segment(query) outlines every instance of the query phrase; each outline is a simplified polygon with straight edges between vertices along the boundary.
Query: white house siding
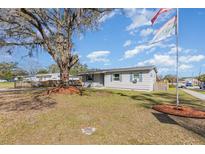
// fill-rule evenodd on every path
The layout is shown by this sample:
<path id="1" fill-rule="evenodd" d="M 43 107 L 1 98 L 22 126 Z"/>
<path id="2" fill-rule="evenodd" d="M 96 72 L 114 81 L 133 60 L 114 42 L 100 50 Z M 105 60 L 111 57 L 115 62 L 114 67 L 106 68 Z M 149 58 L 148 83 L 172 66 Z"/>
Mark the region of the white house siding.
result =
<path id="1" fill-rule="evenodd" d="M 153 85 L 156 80 L 156 72 L 153 70 L 149 71 L 141 71 L 123 72 L 115 72 L 121 74 L 121 81 L 111 81 L 111 75 L 116 73 L 106 73 L 104 77 L 104 86 L 108 88 L 126 89 L 141 90 L 145 90 L 152 91 L 153 89 Z M 140 82 L 134 83 L 130 81 L 130 74 L 133 73 L 142 73 L 142 82 Z"/>

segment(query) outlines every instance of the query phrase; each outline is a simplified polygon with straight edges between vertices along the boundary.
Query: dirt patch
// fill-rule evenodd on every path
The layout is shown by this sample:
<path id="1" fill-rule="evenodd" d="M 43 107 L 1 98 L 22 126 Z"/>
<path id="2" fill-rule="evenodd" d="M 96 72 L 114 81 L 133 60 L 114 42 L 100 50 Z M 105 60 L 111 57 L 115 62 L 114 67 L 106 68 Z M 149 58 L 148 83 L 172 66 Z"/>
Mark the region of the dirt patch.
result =
<path id="1" fill-rule="evenodd" d="M 80 88 L 79 90 L 77 87 L 70 86 L 68 87 L 60 87 L 51 89 L 47 91 L 47 93 L 48 95 L 53 94 L 81 94 Z"/>
<path id="2" fill-rule="evenodd" d="M 53 108 L 56 104 L 56 102 L 48 96 L 41 95 L 42 91 L 37 92 L 33 91 L 29 93 L 25 92 L 18 92 L 1 93 L 0 96 L 0 113 L 9 112 L 14 112 L 34 110 L 41 110 L 45 108 Z"/>
<path id="3" fill-rule="evenodd" d="M 193 107 L 179 106 L 178 108 L 174 105 L 162 104 L 164 105 L 154 105 L 152 108 L 157 111 L 164 113 L 166 113 L 172 115 L 185 117 L 194 118 L 198 118 L 205 119 L 205 111 L 202 111 L 197 109 L 191 108 Z"/>

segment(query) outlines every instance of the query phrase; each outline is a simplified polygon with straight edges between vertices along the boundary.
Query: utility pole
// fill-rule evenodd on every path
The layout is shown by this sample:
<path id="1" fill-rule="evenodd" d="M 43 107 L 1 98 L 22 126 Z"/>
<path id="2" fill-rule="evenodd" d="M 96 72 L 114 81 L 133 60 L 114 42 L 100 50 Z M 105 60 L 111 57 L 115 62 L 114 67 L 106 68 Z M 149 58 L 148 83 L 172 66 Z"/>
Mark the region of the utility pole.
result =
<path id="1" fill-rule="evenodd" d="M 178 76 L 179 72 L 178 74 L 179 64 L 179 55 L 178 51 L 179 53 L 178 48 L 178 42 L 179 28 L 179 8 L 177 8 L 177 16 L 176 31 L 176 81 L 177 79 L 176 84 L 176 105 L 178 109 L 179 103 L 179 95 L 178 84 L 179 78 Z"/>

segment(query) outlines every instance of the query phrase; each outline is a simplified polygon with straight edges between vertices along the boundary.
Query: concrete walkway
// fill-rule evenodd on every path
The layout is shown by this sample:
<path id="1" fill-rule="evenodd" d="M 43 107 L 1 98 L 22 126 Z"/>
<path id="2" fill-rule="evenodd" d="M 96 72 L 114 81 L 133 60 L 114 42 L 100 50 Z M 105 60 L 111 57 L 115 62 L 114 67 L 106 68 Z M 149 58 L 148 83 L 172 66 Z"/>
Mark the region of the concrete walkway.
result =
<path id="1" fill-rule="evenodd" d="M 197 92 L 187 89 L 182 89 L 183 91 L 195 97 L 204 101 L 205 101 L 205 94 L 204 94 Z"/>

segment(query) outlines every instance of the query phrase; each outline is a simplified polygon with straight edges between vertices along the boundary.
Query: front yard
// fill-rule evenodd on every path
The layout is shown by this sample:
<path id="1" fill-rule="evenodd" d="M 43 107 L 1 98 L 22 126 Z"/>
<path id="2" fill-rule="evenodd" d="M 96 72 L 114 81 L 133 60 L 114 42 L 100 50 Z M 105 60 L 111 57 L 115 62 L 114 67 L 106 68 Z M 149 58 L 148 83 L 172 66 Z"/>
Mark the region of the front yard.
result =
<path id="1" fill-rule="evenodd" d="M 14 88 L 14 82 L 0 82 L 0 89 L 3 88 Z"/>
<path id="2" fill-rule="evenodd" d="M 175 103 L 175 91 L 171 90 L 168 92 L 140 92 L 132 91 L 110 90 L 94 90 L 88 89 L 83 92 L 83 96 L 75 95 L 62 95 L 42 96 L 40 91 L 22 92 L 5 92 L 0 93 L 0 144 L 205 144 L 205 119 L 190 119 L 162 114 L 151 109 L 153 104 L 162 103 Z M 205 109 L 205 102 L 199 100 L 181 91 L 180 94 L 180 102 L 184 104 L 196 107 L 196 108 Z M 96 131 L 91 135 L 86 135 L 81 132 L 81 129 L 86 127 L 95 127 Z"/>

